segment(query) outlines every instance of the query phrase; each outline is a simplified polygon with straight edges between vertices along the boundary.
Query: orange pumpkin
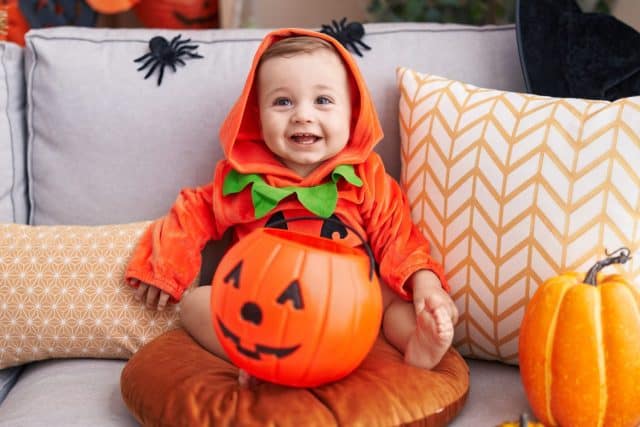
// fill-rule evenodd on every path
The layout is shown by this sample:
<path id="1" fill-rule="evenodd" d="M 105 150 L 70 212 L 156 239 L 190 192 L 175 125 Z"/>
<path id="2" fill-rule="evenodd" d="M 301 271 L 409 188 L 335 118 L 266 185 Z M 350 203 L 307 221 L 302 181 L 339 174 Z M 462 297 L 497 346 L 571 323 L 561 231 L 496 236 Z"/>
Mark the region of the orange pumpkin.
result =
<path id="1" fill-rule="evenodd" d="M 283 385 L 310 387 L 337 380 L 349 374 L 363 361 L 378 335 L 382 314 L 381 290 L 373 269 L 372 261 L 359 249 L 350 247 L 331 240 L 280 229 L 256 229 L 241 240 L 228 251 L 220 262 L 213 279 L 211 297 L 212 318 L 217 337 L 232 362 L 255 377 Z"/>
<path id="2" fill-rule="evenodd" d="M 604 275 L 598 272 L 607 265 L 626 262 L 629 258 L 629 249 L 623 248 L 595 264 L 586 275 L 574 272 L 570 272 L 551 279 L 540 286 L 526 308 L 519 335 L 520 373 L 529 402 L 537 418 L 547 426 L 639 426 L 640 419 L 640 292 L 621 275 Z"/>

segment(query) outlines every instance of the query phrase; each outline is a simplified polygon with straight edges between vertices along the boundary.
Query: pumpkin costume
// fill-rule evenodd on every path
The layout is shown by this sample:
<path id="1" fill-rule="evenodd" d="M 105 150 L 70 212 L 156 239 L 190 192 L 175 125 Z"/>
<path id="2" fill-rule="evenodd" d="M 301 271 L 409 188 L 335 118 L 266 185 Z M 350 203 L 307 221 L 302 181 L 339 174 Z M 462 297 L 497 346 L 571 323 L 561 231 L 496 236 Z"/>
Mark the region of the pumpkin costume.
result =
<path id="1" fill-rule="evenodd" d="M 339 239 L 349 246 L 361 245 L 360 238 L 332 223 L 312 220 L 287 223 L 277 220 L 308 215 L 312 212 L 319 216 L 336 218 L 352 227 L 365 237 L 372 249 L 382 279 L 402 298 L 409 300 L 412 294 L 404 285 L 409 276 L 421 269 L 433 270 L 438 276 L 444 288 L 448 289 L 442 266 L 430 257 L 428 242 L 411 220 L 407 199 L 396 182 L 386 173 L 382 160 L 373 149 L 383 136 L 381 127 L 366 85 L 354 60 L 338 41 L 325 34 L 299 29 L 281 29 L 269 33 L 258 48 L 244 88 L 221 128 L 220 139 L 226 159 L 217 164 L 212 182 L 199 188 L 182 190 L 167 216 L 154 222 L 142 237 L 126 271 L 126 279 L 137 279 L 155 286 L 170 294 L 174 302 L 179 300 L 200 269 L 202 249 L 208 241 L 221 239 L 227 229 L 232 228 L 235 240 L 241 239 L 257 227 L 272 226 Z M 311 36 L 323 39 L 335 47 L 347 71 L 351 92 L 352 112 L 350 140 L 339 154 L 327 160 L 306 177 L 301 177 L 281 163 L 267 147 L 261 137 L 255 79 L 259 60 L 268 47 L 281 39 L 295 36 Z"/>

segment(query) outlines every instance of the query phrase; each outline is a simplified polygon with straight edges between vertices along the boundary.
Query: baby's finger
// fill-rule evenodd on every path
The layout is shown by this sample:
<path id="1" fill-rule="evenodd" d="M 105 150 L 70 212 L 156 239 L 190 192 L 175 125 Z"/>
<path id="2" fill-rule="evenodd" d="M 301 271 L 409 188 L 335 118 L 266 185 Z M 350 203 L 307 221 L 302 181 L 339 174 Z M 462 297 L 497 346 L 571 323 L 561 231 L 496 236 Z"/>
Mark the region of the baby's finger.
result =
<path id="1" fill-rule="evenodd" d="M 153 308 L 158 298 L 159 290 L 158 288 L 151 286 L 149 286 L 147 291 L 146 302 L 146 306 L 149 308 Z"/>
<path id="2" fill-rule="evenodd" d="M 138 288 L 136 289 L 135 298 L 136 300 L 141 301 L 148 288 L 148 285 L 144 283 L 140 282 Z"/>
<path id="3" fill-rule="evenodd" d="M 414 306 L 415 314 L 417 315 L 422 312 L 425 308 L 425 300 L 424 298 L 420 298 L 418 299 L 414 299 Z"/>
<path id="4" fill-rule="evenodd" d="M 424 303 L 427 310 L 433 311 L 443 306 L 447 307 L 448 305 L 446 299 L 448 299 L 448 295 L 446 298 L 439 292 L 435 292 L 428 295 L 424 298 Z"/>
<path id="5" fill-rule="evenodd" d="M 163 311 L 166 306 L 170 296 L 169 294 L 165 292 L 161 292 L 160 295 L 158 302 L 158 306 L 157 307 L 158 311 Z"/>

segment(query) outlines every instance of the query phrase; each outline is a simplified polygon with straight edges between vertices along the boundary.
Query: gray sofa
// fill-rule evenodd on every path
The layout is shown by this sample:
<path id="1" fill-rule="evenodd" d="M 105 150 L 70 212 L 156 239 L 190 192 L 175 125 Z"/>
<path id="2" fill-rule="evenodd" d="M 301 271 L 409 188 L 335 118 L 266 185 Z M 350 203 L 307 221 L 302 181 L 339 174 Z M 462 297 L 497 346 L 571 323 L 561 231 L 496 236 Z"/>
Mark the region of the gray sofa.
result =
<path id="1" fill-rule="evenodd" d="M 216 30 L 182 33 L 183 38 L 191 38 L 204 58 L 190 61 L 174 73 L 167 69 L 161 86 L 156 85 L 156 74 L 145 80 L 133 60 L 147 52 L 149 39 L 158 34 L 170 39 L 179 32 L 143 29 L 98 29 L 56 28 L 29 32 L 25 49 L 9 43 L 0 43 L 0 221 L 39 225 L 58 224 L 115 224 L 155 218 L 164 214 L 181 188 L 207 182 L 221 153 L 217 139 L 218 128 L 241 89 L 255 48 L 267 30 Z M 395 80 L 395 67 L 404 66 L 490 88 L 525 91 L 513 26 L 477 27 L 407 23 L 403 24 L 367 24 L 365 40 L 373 49 L 357 59 L 372 92 L 386 136 L 378 148 L 391 174 L 397 178 L 400 172 L 398 117 L 398 96 Z M 0 371 L 0 427 L 59 426 L 125 426 L 137 425 L 120 398 L 119 377 L 125 360 L 60 359 L 42 361 Z M 517 367 L 494 362 L 468 359 L 471 385 L 466 404 L 452 426 L 490 426 L 516 418 L 528 409 Z M 206 263 L 201 280 L 211 277 L 212 264 Z"/>

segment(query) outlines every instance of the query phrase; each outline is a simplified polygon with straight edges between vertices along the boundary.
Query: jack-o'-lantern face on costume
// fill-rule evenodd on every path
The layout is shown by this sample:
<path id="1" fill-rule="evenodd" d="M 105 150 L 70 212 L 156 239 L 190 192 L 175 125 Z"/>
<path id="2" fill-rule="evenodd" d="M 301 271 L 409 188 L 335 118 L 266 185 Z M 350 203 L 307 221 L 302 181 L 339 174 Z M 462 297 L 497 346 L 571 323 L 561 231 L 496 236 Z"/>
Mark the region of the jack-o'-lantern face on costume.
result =
<path id="1" fill-rule="evenodd" d="M 360 250 L 326 239 L 278 229 L 257 229 L 234 245 L 221 261 L 213 280 L 211 299 L 212 319 L 217 336 L 227 354 L 233 363 L 255 377 L 290 386 L 311 387 L 342 378 L 355 369 L 365 357 L 378 335 L 382 312 L 382 303 L 379 283 L 372 271 L 369 258 Z"/>

